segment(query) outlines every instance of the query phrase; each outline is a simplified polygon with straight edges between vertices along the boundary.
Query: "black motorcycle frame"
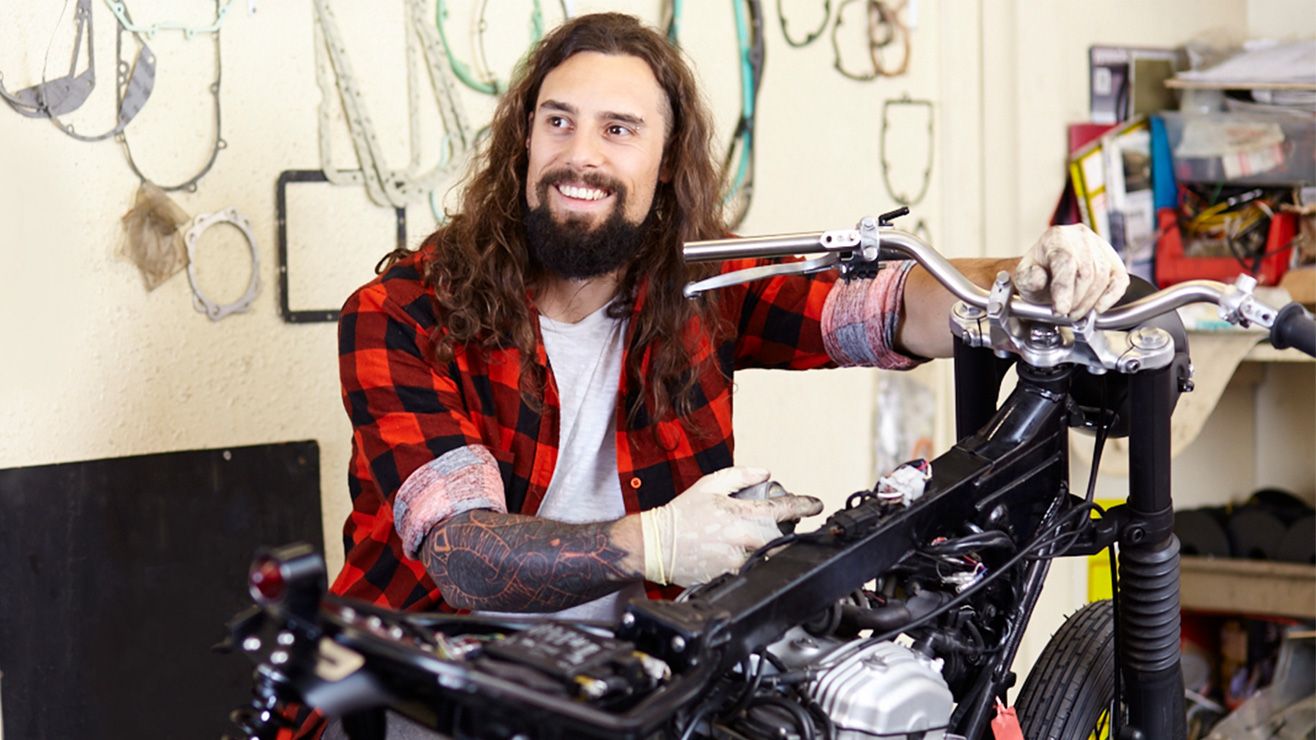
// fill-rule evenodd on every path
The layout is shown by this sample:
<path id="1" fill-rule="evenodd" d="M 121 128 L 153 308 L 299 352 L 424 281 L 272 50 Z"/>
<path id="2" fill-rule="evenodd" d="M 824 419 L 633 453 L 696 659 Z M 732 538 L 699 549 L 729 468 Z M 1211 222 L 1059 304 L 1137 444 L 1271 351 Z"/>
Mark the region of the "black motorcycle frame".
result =
<path id="1" fill-rule="evenodd" d="M 480 716 L 507 718 L 508 701 L 519 706 L 515 722 L 548 737 L 646 737 L 705 698 L 718 676 L 906 558 L 946 522 L 1006 516 L 1018 540 L 1029 541 L 1050 514 L 1084 503 L 1069 491 L 1069 432 L 1078 411 L 1069 386 L 1077 368 L 1042 369 L 1015 362 L 1019 384 L 998 409 L 996 402 L 1009 363 L 989 351 L 955 341 L 956 426 L 960 442 L 932 462 L 932 477 L 922 498 L 894 512 L 871 499 L 834 513 L 820 530 L 700 589 L 684 602 L 636 601 L 626 611 L 615 635 L 672 666 L 673 679 L 623 713 L 553 696 L 407 646 L 398 636 L 419 629 L 458 633 L 486 624 L 505 631 L 518 626 L 466 617 L 406 615 L 329 597 L 319 610 L 322 575 L 289 579 L 290 596 L 247 613 L 232 625 L 235 643 L 259 634 L 285 654 L 272 662 L 270 649 L 258 651 L 256 713 L 287 701 L 376 711 L 384 705 L 429 726 L 447 730 Z M 1096 553 L 1118 540 L 1120 558 L 1117 618 L 1120 696 L 1127 713 L 1121 738 L 1183 738 L 1184 702 L 1179 662 L 1178 543 L 1171 530 L 1169 423 L 1179 379 L 1167 367 L 1122 377 L 1129 395 L 1130 467 L 1128 502 L 1073 533 L 1068 542 L 1019 565 L 1017 595 L 1004 616 L 1003 644 L 979 671 L 971 689 L 959 700 L 948 731 L 971 738 L 984 734 L 994 702 L 1015 682 L 1010 667 L 1053 557 Z M 327 682 L 316 675 L 317 645 L 327 637 L 365 657 L 365 665 L 347 681 Z"/>

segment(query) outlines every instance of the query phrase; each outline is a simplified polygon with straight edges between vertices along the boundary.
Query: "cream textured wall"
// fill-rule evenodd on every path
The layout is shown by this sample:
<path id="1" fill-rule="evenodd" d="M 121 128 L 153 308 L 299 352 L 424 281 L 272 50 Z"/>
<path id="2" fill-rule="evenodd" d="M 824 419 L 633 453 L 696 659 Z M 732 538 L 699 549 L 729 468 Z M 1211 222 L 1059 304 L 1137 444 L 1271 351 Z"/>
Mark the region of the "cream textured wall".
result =
<path id="1" fill-rule="evenodd" d="M 48 124 L 0 110 L 4 239 L 1 268 L 4 335 L 17 338 L 4 369 L 0 466 L 30 465 L 162 451 L 312 438 L 321 444 L 324 515 L 330 569 L 342 562 L 338 534 L 349 507 L 344 482 L 349 430 L 338 399 L 333 326 L 285 324 L 278 316 L 275 264 L 274 182 L 280 170 L 319 166 L 310 4 L 262 3 L 251 17 L 237 3 L 222 32 L 224 149 L 197 191 L 173 196 L 190 215 L 234 207 L 251 221 L 260 248 L 261 291 L 251 311 L 213 323 L 194 311 L 185 275 L 176 276 L 152 293 L 145 292 L 133 267 L 116 255 L 120 219 L 138 185 L 116 144 L 73 142 Z M 878 125 L 885 97 L 936 97 L 939 66 L 938 5 L 923 3 L 910 75 L 861 85 L 833 73 L 826 39 L 798 52 L 782 42 L 774 13 L 765 18 L 767 69 L 761 97 L 756 191 L 744 233 L 842 227 L 892 205 L 880 182 Z M 872 372 L 851 370 L 806 377 L 745 374 L 738 403 L 742 461 L 771 461 L 782 481 L 835 502 L 869 482 Z M 293 289 L 298 305 L 336 306 L 352 287 L 369 279 L 375 259 L 392 245 L 388 212 L 371 206 L 358 191 L 303 184 L 290 190 Z M 152 178 L 165 183 L 185 179 L 208 152 L 211 114 L 205 86 L 214 74 L 210 38 L 161 33 L 150 42 L 160 63 L 155 94 L 128 130 L 139 163 Z M 334 4 L 391 162 L 407 157 L 399 29 L 400 7 Z M 725 140 L 738 110 L 739 90 L 730 6 L 689 2 L 682 32 Z M 52 35 L 51 70 L 68 66 L 71 23 L 55 3 L 16 9 L 0 30 L 0 66 L 11 89 L 37 80 Z M 221 302 L 238 297 L 249 279 L 245 245 L 228 227 L 218 227 L 201 240 L 198 266 L 204 291 Z M 80 131 L 93 131 L 113 119 L 109 64 L 114 55 L 114 20 L 102 3 L 93 3 L 101 84 L 86 105 L 68 118 Z M 205 19 L 202 8 L 180 18 L 177 3 L 141 0 L 130 7 L 138 22 Z M 922 141 L 888 154 L 912 188 L 922 170 Z M 579 2 L 572 10 L 621 9 L 658 22 L 657 2 Z M 524 44 L 520 15 L 491 30 L 490 58 L 510 64 L 511 55 L 492 41 L 509 36 Z M 422 204 L 408 211 L 412 245 L 434 226 L 429 209 Z M 463 99 L 473 123 L 483 123 L 492 107 L 488 99 L 465 91 Z M 920 212 L 938 232 L 940 191 L 936 179 Z M 340 129 L 334 141 L 339 166 L 349 166 L 350 145 Z M 801 26 L 814 20 L 806 4 L 791 15 Z M 462 6 L 455 4 L 451 28 L 465 28 Z"/>
<path id="2" fill-rule="evenodd" d="M 73 142 L 49 125 L 0 110 L 0 335 L 7 339 L 0 367 L 0 468 L 185 449 L 315 438 L 321 447 L 326 552 L 332 571 L 341 563 L 339 532 L 349 506 L 344 480 L 350 430 L 338 399 L 333 326 L 284 324 L 276 313 L 274 183 L 279 170 L 319 167 L 310 3 L 260 2 L 254 17 L 237 1 L 224 29 L 224 151 L 198 190 L 175 198 L 192 215 L 234 206 L 250 219 L 259 242 L 262 289 L 251 311 L 214 324 L 193 310 L 186 279 L 180 275 L 148 295 L 131 265 L 115 256 L 119 220 L 138 185 L 116 144 Z M 909 74 L 862 85 L 835 74 L 826 38 L 801 51 L 786 47 L 776 23 L 775 3 L 764 3 L 767 65 L 761 98 L 755 199 L 742 234 L 842 227 L 892 206 L 880 176 L 881 101 L 907 93 L 937 102 L 936 153 L 931 190 L 917 210 L 927 221 L 935 244 L 952 256 L 1018 253 L 1042 231 L 1062 181 L 1065 124 L 1087 117 L 1087 46 L 1093 43 L 1178 44 L 1215 29 L 1282 28 L 1276 10 L 1303 4 L 1237 0 L 1169 0 L 1165 2 L 1044 0 L 920 1 Z M 738 460 L 768 465 L 791 489 L 823 496 L 834 507 L 852 490 L 870 485 L 873 371 L 849 370 L 814 374 L 748 373 L 738 379 Z M 321 305 L 336 305 L 392 244 L 387 215 L 355 192 L 303 185 L 292 199 L 297 294 Z M 151 42 L 160 65 L 156 94 L 128 131 L 142 167 L 161 181 L 181 180 L 206 154 L 210 133 L 211 41 L 163 33 Z M 335 4 L 391 161 L 407 157 L 398 3 Z M 726 138 L 739 95 L 729 4 L 686 2 L 685 39 Z M 58 34 L 49 69 L 67 68 L 70 22 L 57 25 L 61 3 L 10 4 L 0 14 L 0 71 L 11 90 L 36 80 L 51 33 Z M 223 301 L 237 296 L 247 282 L 244 244 L 217 229 L 205 239 L 200 267 L 205 290 Z M 90 103 L 70 118 L 82 130 L 97 130 L 112 119 L 113 19 L 102 2 L 93 2 L 100 85 Z M 1078 568 L 1059 567 L 1022 656 L 1029 663 L 1060 616 L 1080 601 L 1083 580 Z M 524 41 L 521 2 L 491 30 L 491 57 L 505 62 Z M 137 0 L 129 4 L 138 21 L 207 17 L 206 4 Z M 908 129 L 892 158 L 902 185 L 921 173 L 922 132 Z M 574 12 L 618 8 L 657 21 L 657 0 L 573 2 Z M 408 212 L 412 245 L 435 224 L 423 204 Z M 819 3 L 787 2 L 796 30 L 815 21 Z M 487 119 L 490 101 L 467 91 L 462 98 L 474 123 Z M 947 362 L 919 372 L 945 389 Z M 453 28 L 462 28 L 463 8 L 455 7 Z M 351 154 L 340 133 L 337 156 Z"/>

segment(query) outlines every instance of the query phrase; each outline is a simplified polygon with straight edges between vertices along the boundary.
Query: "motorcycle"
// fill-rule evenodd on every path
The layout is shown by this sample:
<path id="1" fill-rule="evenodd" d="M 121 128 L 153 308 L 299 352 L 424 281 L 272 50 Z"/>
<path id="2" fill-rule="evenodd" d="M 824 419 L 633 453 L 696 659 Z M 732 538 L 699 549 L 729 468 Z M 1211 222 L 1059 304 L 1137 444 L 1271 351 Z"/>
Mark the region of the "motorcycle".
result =
<path id="1" fill-rule="evenodd" d="M 615 625 L 399 612 L 324 595 L 324 562 L 305 544 L 260 553 L 249 572 L 254 606 L 232 620 L 229 644 L 255 662 L 253 702 L 233 714 L 245 738 L 272 738 L 294 703 L 340 718 L 352 738 L 384 737 L 388 711 L 457 738 L 980 738 L 1016 677 L 1011 666 L 1053 558 L 1110 552 L 1114 599 L 1086 605 L 1068 618 L 1043 652 L 1018 694 L 1015 708 L 1025 738 L 1184 738 L 1186 731 L 1179 647 L 1179 543 L 1174 535 L 1170 477 L 1170 421 L 1178 396 L 1192 388 L 1192 366 L 1177 306 L 1213 302 L 1230 323 L 1269 328 L 1272 344 L 1316 355 L 1316 320 L 1297 303 L 1274 309 L 1257 300 L 1247 274 L 1230 284 L 1198 280 L 1157 291 L 1143 283 L 1112 309 L 1076 322 L 1017 296 L 1006 272 L 987 291 L 973 284 L 922 240 L 891 225 L 905 208 L 837 231 L 688 243 L 687 261 L 801 257 L 722 274 L 686 286 L 688 295 L 776 275 L 839 269 L 843 280 L 864 277 L 888 260 L 916 260 L 959 299 L 948 320 L 954 337 L 956 445 L 933 460 L 905 463 L 869 489 L 856 492 L 814 532 L 788 532 L 751 555 L 744 566 L 667 601 L 634 601 Z M 1102 443 L 1129 436 L 1128 502 L 1105 510 L 1093 499 Z M 1070 490 L 1068 449 L 1071 429 L 1097 436 L 1087 491 Z M 1003 380 L 1013 367 L 1018 383 L 1005 401 L 996 404 Z"/>

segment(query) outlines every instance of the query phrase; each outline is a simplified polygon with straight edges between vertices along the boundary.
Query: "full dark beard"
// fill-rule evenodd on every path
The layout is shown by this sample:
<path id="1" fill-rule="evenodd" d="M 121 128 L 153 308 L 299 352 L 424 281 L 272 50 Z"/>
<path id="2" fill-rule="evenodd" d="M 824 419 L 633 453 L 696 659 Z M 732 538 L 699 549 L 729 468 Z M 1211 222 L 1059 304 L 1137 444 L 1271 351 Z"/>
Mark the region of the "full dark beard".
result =
<path id="1" fill-rule="evenodd" d="M 531 258 L 537 266 L 550 273 L 566 279 L 586 279 L 608 274 L 626 265 L 642 249 L 651 219 L 639 224 L 630 223 L 623 216 L 627 193 L 619 184 L 585 181 L 593 187 L 606 187 L 616 195 L 616 203 L 606 219 L 592 228 L 588 218 L 569 216 L 560 221 L 551 213 L 547 205 L 548 188 L 557 182 L 569 180 L 567 172 L 558 177 L 545 177 L 537 186 L 539 206 L 532 208 L 525 206 L 526 235 Z"/>

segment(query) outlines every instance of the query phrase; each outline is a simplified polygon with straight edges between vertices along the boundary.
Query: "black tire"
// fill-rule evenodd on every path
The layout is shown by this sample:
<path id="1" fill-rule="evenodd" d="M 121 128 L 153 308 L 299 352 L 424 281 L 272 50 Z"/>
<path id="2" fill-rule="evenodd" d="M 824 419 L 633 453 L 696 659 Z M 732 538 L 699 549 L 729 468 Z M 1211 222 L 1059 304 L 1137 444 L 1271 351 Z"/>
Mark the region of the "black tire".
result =
<path id="1" fill-rule="evenodd" d="M 1109 712 L 1115 692 L 1114 617 L 1112 601 L 1104 600 L 1086 605 L 1070 615 L 1049 641 L 1029 675 L 1016 701 L 1016 712 L 1027 740 L 1080 740 L 1109 737 Z"/>

